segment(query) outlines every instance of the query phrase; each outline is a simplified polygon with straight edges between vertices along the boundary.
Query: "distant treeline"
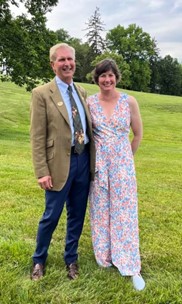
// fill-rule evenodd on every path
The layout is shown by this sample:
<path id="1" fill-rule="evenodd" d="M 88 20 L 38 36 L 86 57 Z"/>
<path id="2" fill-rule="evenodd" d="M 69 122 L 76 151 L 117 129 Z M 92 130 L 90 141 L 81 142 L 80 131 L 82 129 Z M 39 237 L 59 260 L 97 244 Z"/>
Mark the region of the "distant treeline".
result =
<path id="1" fill-rule="evenodd" d="M 54 32 L 50 30 L 46 27 L 46 14 L 54 6 L 58 3 L 58 0 L 29 0 L 13 1 L 14 5 L 18 6 L 20 2 L 23 2 L 29 15 L 21 15 L 14 18 L 11 12 L 8 0 L 2 0 L 0 11 L 0 64 L 1 80 L 9 80 L 21 86 L 25 85 L 27 90 L 30 90 L 41 82 L 48 82 L 53 76 L 49 63 L 49 48 L 53 45 L 59 42 L 65 42 L 70 44 L 76 49 L 76 59 L 77 67 L 75 75 L 75 81 L 80 82 L 92 82 L 92 71 L 96 63 L 105 58 L 113 58 L 117 63 L 122 74 L 122 78 L 118 86 L 125 89 L 171 95 L 182 96 L 182 65 L 174 58 L 168 55 L 163 58 L 159 55 L 160 50 L 158 49 L 156 40 L 151 38 L 149 34 L 135 24 L 131 24 L 126 28 L 120 25 L 106 32 L 97 6 L 94 13 L 86 23 L 87 27 L 85 31 L 86 42 L 82 42 L 82 40 L 75 37 L 71 37 L 67 31 L 62 28 Z"/>

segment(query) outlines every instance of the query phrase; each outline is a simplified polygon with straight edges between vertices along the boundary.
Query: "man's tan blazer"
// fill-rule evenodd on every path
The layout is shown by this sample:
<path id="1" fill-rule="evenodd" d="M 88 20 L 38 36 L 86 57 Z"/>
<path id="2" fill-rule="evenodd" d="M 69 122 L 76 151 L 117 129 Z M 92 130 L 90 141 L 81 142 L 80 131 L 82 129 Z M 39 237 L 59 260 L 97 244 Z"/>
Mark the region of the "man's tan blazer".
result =
<path id="1" fill-rule="evenodd" d="M 30 130 L 32 150 L 33 163 L 36 177 L 38 178 L 49 175 L 52 177 L 53 186 L 52 190 L 58 191 L 62 189 L 66 182 L 68 177 L 70 166 L 71 147 L 72 137 L 68 113 L 62 97 L 57 86 L 55 79 L 54 78 L 51 82 L 33 89 L 32 93 L 31 108 L 31 126 Z M 87 131 L 90 142 L 90 166 L 91 180 L 94 180 L 95 164 L 95 148 L 92 133 L 92 125 L 90 116 L 86 101 L 86 91 L 77 84 L 76 88 L 85 111 L 87 120 Z"/>

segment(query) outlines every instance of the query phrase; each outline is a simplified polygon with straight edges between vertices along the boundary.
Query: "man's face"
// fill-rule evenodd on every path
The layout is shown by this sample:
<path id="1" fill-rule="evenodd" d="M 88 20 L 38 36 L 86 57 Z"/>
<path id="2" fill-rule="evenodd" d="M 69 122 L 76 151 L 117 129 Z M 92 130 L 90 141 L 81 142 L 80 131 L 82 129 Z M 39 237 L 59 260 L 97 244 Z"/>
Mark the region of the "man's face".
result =
<path id="1" fill-rule="evenodd" d="M 56 51 L 56 59 L 53 63 L 52 61 L 51 64 L 53 70 L 58 77 L 63 81 L 68 84 L 72 83 L 71 82 L 76 68 L 75 61 L 72 51 L 69 48 L 65 47 L 63 48 L 61 48 Z"/>

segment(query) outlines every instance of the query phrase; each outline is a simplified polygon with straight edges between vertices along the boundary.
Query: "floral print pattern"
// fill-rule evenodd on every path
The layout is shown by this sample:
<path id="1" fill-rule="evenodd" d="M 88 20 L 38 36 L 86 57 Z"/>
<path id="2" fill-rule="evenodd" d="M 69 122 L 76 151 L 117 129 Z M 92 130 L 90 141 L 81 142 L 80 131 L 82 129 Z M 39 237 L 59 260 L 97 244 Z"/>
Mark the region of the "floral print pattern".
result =
<path id="1" fill-rule="evenodd" d="M 88 97 L 87 102 L 90 110 L 93 126 L 93 130 L 96 147 L 96 165 L 95 180 L 91 183 L 90 194 L 89 193 L 90 208 L 92 239 L 95 256 L 97 263 L 103 267 L 116 266 L 123 276 L 131 276 L 140 272 L 141 264 L 140 260 L 139 245 L 138 215 L 137 192 L 137 188 L 134 161 L 129 138 L 130 126 L 130 110 L 128 102 L 128 94 L 121 94 L 113 113 L 109 119 L 104 114 L 103 109 L 99 102 L 97 94 Z"/>

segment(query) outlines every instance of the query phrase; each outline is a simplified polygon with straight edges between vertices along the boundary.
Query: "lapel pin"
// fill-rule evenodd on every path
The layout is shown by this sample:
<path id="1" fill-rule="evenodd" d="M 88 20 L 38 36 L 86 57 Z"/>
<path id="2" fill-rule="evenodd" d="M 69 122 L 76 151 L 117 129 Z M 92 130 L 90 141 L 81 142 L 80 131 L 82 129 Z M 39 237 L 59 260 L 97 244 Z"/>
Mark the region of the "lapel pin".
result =
<path id="1" fill-rule="evenodd" d="M 63 102 L 58 102 L 57 104 L 58 106 L 62 106 L 63 104 Z"/>

